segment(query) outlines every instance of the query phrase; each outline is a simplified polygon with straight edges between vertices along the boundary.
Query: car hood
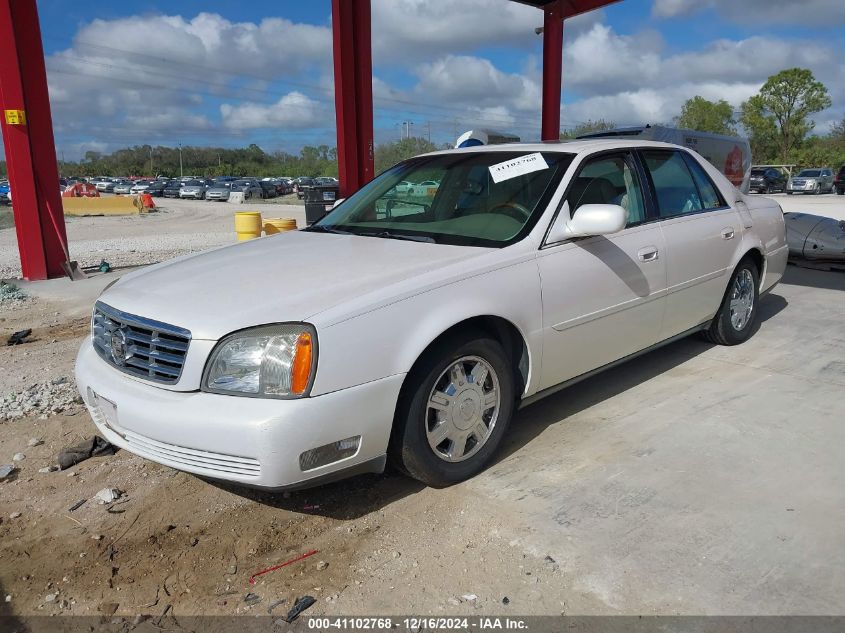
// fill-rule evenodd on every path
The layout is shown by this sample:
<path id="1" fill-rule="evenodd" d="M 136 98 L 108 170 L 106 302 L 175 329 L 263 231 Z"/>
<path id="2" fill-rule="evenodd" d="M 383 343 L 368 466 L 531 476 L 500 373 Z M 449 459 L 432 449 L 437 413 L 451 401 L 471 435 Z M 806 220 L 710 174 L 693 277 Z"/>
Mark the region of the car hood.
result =
<path id="1" fill-rule="evenodd" d="M 297 231 L 292 231 L 177 259 L 128 274 L 101 295 L 100 301 L 125 312 L 189 329 L 195 339 L 216 340 L 231 332 L 248 327 L 282 321 L 306 321 L 324 311 L 352 301 L 359 312 L 369 297 L 373 305 L 406 294 L 435 281 L 444 268 L 487 253 L 490 249 L 415 242 L 411 241 Z"/>

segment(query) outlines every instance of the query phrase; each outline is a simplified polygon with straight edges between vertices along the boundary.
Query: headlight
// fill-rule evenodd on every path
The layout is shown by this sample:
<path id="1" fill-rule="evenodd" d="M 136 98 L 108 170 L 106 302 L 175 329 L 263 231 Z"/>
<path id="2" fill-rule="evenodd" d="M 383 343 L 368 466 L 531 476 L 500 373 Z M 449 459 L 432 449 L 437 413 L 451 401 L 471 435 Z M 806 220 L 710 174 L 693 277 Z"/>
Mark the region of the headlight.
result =
<path id="1" fill-rule="evenodd" d="M 202 383 L 204 391 L 234 395 L 288 399 L 307 396 L 312 386 L 316 365 L 316 331 L 308 324 L 292 323 L 256 327 L 231 334 L 220 341 L 214 349 L 206 366 Z"/>

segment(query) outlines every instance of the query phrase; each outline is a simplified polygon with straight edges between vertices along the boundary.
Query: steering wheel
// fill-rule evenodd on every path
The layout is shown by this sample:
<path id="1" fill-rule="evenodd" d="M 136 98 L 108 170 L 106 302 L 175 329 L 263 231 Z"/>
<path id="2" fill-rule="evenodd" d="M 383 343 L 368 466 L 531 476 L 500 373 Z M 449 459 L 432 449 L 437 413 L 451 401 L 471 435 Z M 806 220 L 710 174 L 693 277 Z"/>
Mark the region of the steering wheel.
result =
<path id="1" fill-rule="evenodd" d="M 506 202 L 497 205 L 489 210 L 490 213 L 502 213 L 524 223 L 529 219 L 531 212 L 521 204 L 514 202 Z"/>

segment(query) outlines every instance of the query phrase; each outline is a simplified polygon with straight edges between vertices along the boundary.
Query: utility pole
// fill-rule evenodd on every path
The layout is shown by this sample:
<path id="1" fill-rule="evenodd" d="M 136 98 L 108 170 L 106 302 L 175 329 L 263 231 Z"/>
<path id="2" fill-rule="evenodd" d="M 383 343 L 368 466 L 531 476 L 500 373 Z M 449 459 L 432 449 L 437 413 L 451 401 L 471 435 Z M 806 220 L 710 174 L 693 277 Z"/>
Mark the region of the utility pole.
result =
<path id="1" fill-rule="evenodd" d="M 182 145 L 183 144 L 179 143 L 179 158 L 180 174 L 180 178 L 184 176 L 183 172 L 182 151 Z"/>
<path id="2" fill-rule="evenodd" d="M 427 136 L 429 144 L 431 143 L 431 120 L 427 121 Z"/>
<path id="3" fill-rule="evenodd" d="M 154 177 L 155 175 L 153 167 L 153 149 L 151 145 L 150 147 L 150 164 L 151 176 Z"/>

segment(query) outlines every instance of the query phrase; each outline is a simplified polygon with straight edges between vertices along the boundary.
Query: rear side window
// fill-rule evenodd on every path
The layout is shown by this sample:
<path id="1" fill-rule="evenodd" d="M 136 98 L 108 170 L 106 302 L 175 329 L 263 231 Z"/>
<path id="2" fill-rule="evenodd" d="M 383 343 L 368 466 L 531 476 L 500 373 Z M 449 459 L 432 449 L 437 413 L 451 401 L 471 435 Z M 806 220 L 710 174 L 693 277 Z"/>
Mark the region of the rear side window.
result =
<path id="1" fill-rule="evenodd" d="M 714 184 L 701 166 L 693 157 L 688 154 L 684 154 L 684 158 L 691 173 L 698 189 L 701 202 L 704 209 L 709 210 L 725 207 L 726 205 Z"/>
<path id="2" fill-rule="evenodd" d="M 660 218 L 669 218 L 702 211 L 703 207 L 697 187 L 683 158 L 679 152 L 657 150 L 644 150 L 643 155 L 654 186 L 658 205 L 658 210 Z"/>

